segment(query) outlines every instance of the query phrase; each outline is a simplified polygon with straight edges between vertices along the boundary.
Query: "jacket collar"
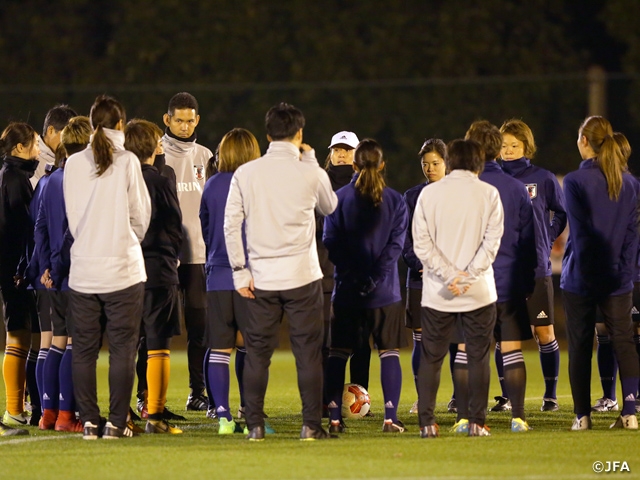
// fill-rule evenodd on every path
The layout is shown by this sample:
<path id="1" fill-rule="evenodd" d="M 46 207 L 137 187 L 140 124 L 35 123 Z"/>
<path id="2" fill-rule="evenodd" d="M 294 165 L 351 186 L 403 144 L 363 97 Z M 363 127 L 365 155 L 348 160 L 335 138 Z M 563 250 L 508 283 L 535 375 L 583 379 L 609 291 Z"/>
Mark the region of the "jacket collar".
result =
<path id="1" fill-rule="evenodd" d="M 512 176 L 518 175 L 525 171 L 530 165 L 530 161 L 527 157 L 523 157 L 517 160 L 509 161 L 502 161 L 502 167 L 505 172 Z"/>

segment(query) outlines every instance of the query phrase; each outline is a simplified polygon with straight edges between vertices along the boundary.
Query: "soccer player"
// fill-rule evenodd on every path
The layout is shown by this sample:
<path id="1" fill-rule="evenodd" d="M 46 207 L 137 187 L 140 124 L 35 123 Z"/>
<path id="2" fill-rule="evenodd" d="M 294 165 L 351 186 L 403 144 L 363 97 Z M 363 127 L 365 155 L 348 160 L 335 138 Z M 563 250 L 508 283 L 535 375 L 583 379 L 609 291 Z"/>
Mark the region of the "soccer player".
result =
<path id="1" fill-rule="evenodd" d="M 633 326 L 631 317 L 633 282 L 637 274 L 638 234 L 638 198 L 640 187 L 636 179 L 627 172 L 627 161 L 618 144 L 610 123 L 601 116 L 587 117 L 580 127 L 577 144 L 582 160 L 579 169 L 568 174 L 564 179 L 565 193 L 570 230 L 563 262 L 561 285 L 567 320 L 567 333 L 569 345 L 569 374 L 576 417 L 571 430 L 586 430 L 591 428 L 590 407 L 591 359 L 597 307 L 601 310 L 606 327 L 610 335 L 619 369 L 623 398 L 621 415 L 611 428 L 638 429 L 635 413 L 635 401 L 640 373 L 637 353 L 633 343 Z"/>
<path id="2" fill-rule="evenodd" d="M 126 119 L 124 107 L 116 100 L 107 96 L 98 96 L 91 109 L 90 116 L 93 131 L 91 147 L 69 157 L 65 167 L 63 188 L 69 231 L 74 240 L 71 250 L 69 310 L 74 322 L 73 340 L 74 344 L 73 365 L 74 389 L 86 440 L 96 440 L 101 434 L 104 439 L 116 439 L 133 436 L 133 431 L 126 425 L 134 379 L 136 346 L 140 330 L 146 277 L 144 258 L 140 244 L 148 228 L 151 214 L 150 198 L 137 157 L 124 149 L 124 126 Z M 105 330 L 109 340 L 109 364 L 110 414 L 102 432 L 96 387 L 96 364 L 99 352 L 101 335 L 101 317 L 104 317 Z"/>
<path id="3" fill-rule="evenodd" d="M 421 333 L 420 320 L 422 308 L 420 304 L 422 293 L 422 264 L 413 251 L 413 239 L 410 228 L 408 228 L 402 253 L 403 259 L 408 267 L 407 278 L 407 289 L 405 317 L 405 326 L 412 329 L 413 347 L 411 360 L 416 392 L 418 388 L 417 379 L 421 352 Z M 433 138 L 425 141 L 418 154 L 421 161 L 422 171 L 427 181 L 407 190 L 403 196 L 408 210 L 408 225 L 411 225 L 418 196 L 424 187 L 443 178 L 446 173 L 446 167 L 444 159 L 446 155 L 446 144 L 440 139 Z M 455 394 L 447 407 L 450 412 L 455 412 Z M 408 413 L 418 413 L 418 400 L 416 400 Z M 454 349 L 451 355 L 451 360 L 455 359 L 457 344 L 452 344 Z M 450 368 L 453 373 L 453 360 Z"/>
<path id="4" fill-rule="evenodd" d="M 43 415 L 39 425 L 40 430 L 54 429 L 58 431 L 82 432 L 82 423 L 76 419 L 76 409 L 72 373 L 72 322 L 68 310 L 69 287 L 68 282 L 68 265 L 62 265 L 63 247 L 68 225 L 63 194 L 64 163 L 67 157 L 85 149 L 89 142 L 92 131 L 89 117 L 73 117 L 61 132 L 56 164 L 58 168 L 48 178 L 42 197 L 35 228 L 36 245 L 40 266 L 44 271 L 38 282 L 47 287 L 51 300 L 51 320 L 53 335 L 50 348 L 44 361 L 42 381 L 43 389 Z M 37 186 L 42 185 L 43 177 Z"/>
<path id="5" fill-rule="evenodd" d="M 362 140 L 355 150 L 353 168 L 356 174 L 348 185 L 338 191 L 338 205 L 335 211 L 325 219 L 323 241 L 328 250 L 330 259 L 335 266 L 335 285 L 332 297 L 333 311 L 331 326 L 331 347 L 327 368 L 327 392 L 330 416 L 329 433 L 342 433 L 344 429 L 341 412 L 346 362 L 352 350 L 373 337 L 381 361 L 381 377 L 385 406 L 383 433 L 404 432 L 404 424 L 396 417 L 401 389 L 402 375 L 399 359 L 399 348 L 404 347 L 406 340 L 402 326 L 403 310 L 397 265 L 404 243 L 407 225 L 407 213 L 406 206 L 400 194 L 386 186 L 381 172 L 385 165 L 382 148 L 374 139 Z"/>
<path id="6" fill-rule="evenodd" d="M 506 174 L 497 162 L 503 142 L 502 135 L 496 126 L 485 120 L 473 122 L 466 134 L 465 139 L 476 141 L 483 150 L 485 162 L 483 171 L 478 178 L 495 187 L 499 192 L 504 214 L 504 230 L 499 249 L 493 265 L 497 293 L 495 339 L 500 345 L 504 366 L 504 383 L 512 405 L 511 431 L 523 432 L 531 429 L 526 421 L 524 406 L 526 386 L 526 371 L 522 349 L 522 341 L 531 339 L 532 335 L 525 299 L 534 289 L 534 272 L 537 262 L 534 233 L 533 210 L 529 194 L 521 182 Z M 466 396 L 466 388 L 468 384 L 468 372 L 465 353 L 461 347 L 456 357 L 454 372 L 454 381 L 459 399 Z M 467 401 L 462 401 L 454 431 L 466 434 L 466 419 Z"/>
<path id="7" fill-rule="evenodd" d="M 545 383 L 545 389 L 541 411 L 558 411 L 556 390 L 560 358 L 559 346 L 554 333 L 554 312 L 553 287 L 550 257 L 552 244 L 566 227 L 566 215 L 562 190 L 554 174 L 531 163 L 536 147 L 532 131 L 522 120 L 513 119 L 504 122 L 500 129 L 503 136 L 503 143 L 501 151 L 502 167 L 505 172 L 524 183 L 531 197 L 534 213 L 537 262 L 534 292 L 527 300 L 527 306 L 534 335 L 539 347 L 541 367 Z M 495 353 L 497 367 L 504 395 L 496 398 L 497 403 L 491 411 L 509 410 L 511 407 L 504 386 L 503 360 L 498 346 Z"/>
<path id="8" fill-rule="evenodd" d="M 29 420 L 24 411 L 25 366 L 28 352 L 31 342 L 31 331 L 32 323 L 37 321 L 35 299 L 32 291 L 26 289 L 25 272 L 28 263 L 27 252 L 33 248 L 33 223 L 29 214 L 29 207 L 33 194 L 33 189 L 29 180 L 36 168 L 39 149 L 36 131 L 26 123 L 10 123 L 0 135 L 0 153 L 3 157 L 2 166 L 0 170 L 0 195 L 2 202 L 0 209 L 0 290 L 2 294 L 6 335 L 6 345 L 3 365 L 6 399 L 6 409 L 2 422 L 9 427 L 16 427 L 27 425 Z"/>
<path id="9" fill-rule="evenodd" d="M 162 140 L 167 164 L 175 170 L 177 193 L 182 214 L 183 228 L 185 235 L 180 254 L 180 264 L 178 271 L 183 298 L 185 326 L 187 330 L 187 348 L 190 392 L 186 404 L 186 410 L 206 411 L 210 405 L 205 392 L 204 373 L 203 369 L 206 349 L 205 343 L 206 287 L 204 266 L 206 258 L 204 241 L 198 215 L 205 181 L 205 167 L 213 155 L 209 149 L 197 143 L 196 128 L 200 120 L 197 100 L 190 93 L 182 92 L 173 96 L 169 102 L 168 109 L 163 118 L 166 130 Z"/>
<path id="10" fill-rule="evenodd" d="M 175 186 L 169 179 L 161 175 L 153 164 L 158 145 L 161 141 L 162 132 L 154 123 L 134 118 L 125 128 L 125 149 L 134 153 L 141 162 L 142 173 L 151 201 L 151 218 L 148 229 L 141 244 L 147 276 L 145 284 L 144 303 L 142 317 L 142 327 L 147 348 L 147 423 L 145 429 L 146 433 L 179 434 L 183 431 L 168 424 L 164 416 L 164 412 L 170 375 L 170 342 L 173 335 L 180 333 L 180 327 L 177 265 L 182 239 L 182 219 Z"/>
<path id="11" fill-rule="evenodd" d="M 240 390 L 241 412 L 244 398 L 243 376 L 245 355 L 243 333 L 248 317 L 247 299 L 234 290 L 232 271 L 229 261 L 224 238 L 224 213 L 232 177 L 237 168 L 250 161 L 260 157 L 259 145 L 252 133 L 244 129 L 236 128 L 226 134 L 219 145 L 217 173 L 210 178 L 205 185 L 199 214 L 207 250 L 207 298 L 208 302 L 207 319 L 208 366 L 206 382 L 212 394 L 219 423 L 218 434 L 231 434 L 242 431 L 233 419 L 229 406 L 229 366 L 231 353 L 236 346 L 236 373 Z"/>
<path id="12" fill-rule="evenodd" d="M 329 148 L 329 153 L 325 162 L 325 168 L 331 182 L 332 189 L 336 191 L 348 184 L 353 176 L 353 154 L 359 142 L 357 135 L 349 131 L 342 131 L 333 135 Z M 334 286 L 334 266 L 329 259 L 328 252 L 322 241 L 324 222 L 324 216 L 316 215 L 316 241 L 320 265 L 323 271 L 324 319 L 323 358 L 323 370 L 326 376 L 326 367 L 329 354 L 329 348 L 331 317 L 331 296 Z M 370 357 L 370 348 L 368 342 L 360 355 L 352 355 L 350 366 L 352 367 L 351 378 L 352 383 L 357 383 L 368 389 L 368 384 Z M 326 389 L 323 400 L 323 417 L 328 417 Z M 359 382 L 365 380 L 364 384 Z M 326 378 L 324 383 L 326 387 Z"/>
<path id="13" fill-rule="evenodd" d="M 44 176 L 46 171 L 51 169 L 56 163 L 56 151 L 61 142 L 60 138 L 62 130 L 68 123 L 70 119 L 77 116 L 77 113 L 67 105 L 63 104 L 59 104 L 50 109 L 46 114 L 43 126 L 42 134 L 38 139 L 40 151 L 38 158 L 38 165 L 31 181 L 34 188 L 39 179 Z"/>
<path id="14" fill-rule="evenodd" d="M 245 333 L 247 353 L 244 374 L 244 381 L 247 425 L 249 429 L 248 440 L 263 441 L 265 432 L 263 408 L 268 379 L 268 366 L 277 343 L 278 329 L 284 312 L 288 314 L 292 349 L 295 357 L 302 404 L 303 426 L 300 435 L 301 441 L 330 438 L 321 425 L 322 403 L 322 356 L 323 318 L 322 272 L 319 265 L 314 232 L 315 225 L 314 210 L 323 215 L 330 214 L 336 207 L 337 199 L 326 173 L 318 164 L 313 149 L 303 142 L 304 117 L 300 109 L 282 102 L 267 111 L 265 122 L 270 147 L 264 156 L 238 168 L 232 178 L 225 214 L 224 226 L 225 240 L 236 290 L 249 300 L 249 315 Z M 243 223 L 246 229 L 246 251 L 242 235 Z M 245 252 L 249 254 L 248 267 Z"/>
<path id="15" fill-rule="evenodd" d="M 468 366 L 468 436 L 489 436 L 485 423 L 490 376 L 489 361 L 489 349 L 496 318 L 496 287 L 492 266 L 498 251 L 503 231 L 503 209 L 497 189 L 478 178 L 485 162 L 479 144 L 470 140 L 455 140 L 448 145 L 446 158 L 449 174 L 442 180 L 423 190 L 419 196 L 413 220 L 412 231 L 415 253 L 424 266 L 423 278 L 422 355 L 418 376 L 419 394 L 419 418 L 422 438 L 431 438 L 439 435 L 434 412 L 442 362 L 447 352 L 452 330 L 459 315 L 461 320 L 465 341 Z M 462 404 L 457 401 L 459 411 Z"/>

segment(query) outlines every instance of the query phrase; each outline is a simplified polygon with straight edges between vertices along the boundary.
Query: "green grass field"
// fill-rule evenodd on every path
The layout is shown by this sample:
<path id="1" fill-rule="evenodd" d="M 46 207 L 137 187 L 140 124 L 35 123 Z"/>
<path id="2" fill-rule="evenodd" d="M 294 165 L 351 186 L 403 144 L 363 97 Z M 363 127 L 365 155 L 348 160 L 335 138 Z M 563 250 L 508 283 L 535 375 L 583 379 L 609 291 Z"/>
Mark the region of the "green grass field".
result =
<path id="1" fill-rule="evenodd" d="M 129 440 L 84 442 L 79 434 L 61 434 L 30 429 L 31 436 L 0 439 L 0 479 L 188 479 L 223 479 L 364 478 L 371 479 L 394 478 L 522 478 L 526 479 L 589 478 L 597 476 L 592 467 L 595 461 L 627 461 L 631 472 L 620 474 L 627 478 L 640 478 L 640 432 L 611 430 L 607 427 L 616 419 L 617 413 L 593 414 L 594 429 L 587 432 L 569 432 L 573 416 L 567 372 L 567 360 L 564 354 L 558 393 L 561 406 L 560 412 L 542 414 L 539 409 L 543 387 L 537 352 L 531 351 L 525 353 L 528 369 L 527 409 L 528 421 L 535 430 L 522 434 L 510 433 L 510 414 L 490 413 L 487 420 L 492 436 L 487 438 L 457 437 L 447 431 L 456 419 L 445 411 L 451 392 L 451 382 L 446 365 L 438 398 L 438 416 L 442 437 L 438 439 L 421 439 L 416 415 L 407 414 L 416 397 L 410 367 L 410 351 L 404 350 L 401 356 L 404 378 L 399 417 L 404 421 L 408 431 L 398 435 L 381 434 L 383 404 L 379 376 L 379 360 L 372 356 L 370 390 L 374 418 L 348 422 L 348 431 L 337 440 L 301 442 L 297 439 L 301 425 L 300 406 L 292 354 L 288 351 L 278 351 L 273 358 L 266 401 L 266 410 L 277 433 L 260 443 L 246 442 L 244 435 L 218 436 L 216 423 L 204 417 L 203 413 L 187 412 L 188 422 L 180 422 L 185 433 L 181 435 L 143 435 Z M 172 376 L 167 407 L 182 414 L 187 393 L 186 353 L 174 352 L 172 358 Z M 99 366 L 99 398 L 104 413 L 107 404 L 106 355 L 102 353 Z M 231 404 L 234 411 L 238 405 L 237 386 L 232 378 Z M 594 401 L 602 393 L 595 375 L 591 394 Z M 490 395 L 499 394 L 499 386 L 494 374 Z M 4 387 L 0 385 L 0 399 L 4 399 Z"/>

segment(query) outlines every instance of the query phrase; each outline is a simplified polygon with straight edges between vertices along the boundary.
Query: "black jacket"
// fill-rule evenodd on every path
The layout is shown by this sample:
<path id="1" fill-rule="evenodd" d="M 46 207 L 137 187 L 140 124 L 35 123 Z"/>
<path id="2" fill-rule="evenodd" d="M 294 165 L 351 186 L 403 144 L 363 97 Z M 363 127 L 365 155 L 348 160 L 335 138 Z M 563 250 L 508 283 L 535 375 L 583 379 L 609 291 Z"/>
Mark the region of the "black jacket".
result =
<path id="1" fill-rule="evenodd" d="M 145 261 L 147 277 L 146 288 L 151 288 L 178 284 L 177 263 L 183 238 L 182 225 L 182 218 L 175 185 L 165 176 L 171 167 L 164 166 L 162 176 L 154 166 L 143 164 L 142 169 L 143 176 L 150 195 L 152 210 L 150 224 L 146 234 L 141 244 Z"/>
<path id="2" fill-rule="evenodd" d="M 29 206 L 33 195 L 33 189 L 29 180 L 33 175 L 38 164 L 37 161 L 23 159 L 11 156 L 5 156 L 0 171 L 0 196 L 2 203 L 0 210 L 0 281 L 3 285 L 7 282 L 12 283 L 15 275 L 23 276 L 30 256 L 33 251 L 34 226 L 30 216 Z"/>

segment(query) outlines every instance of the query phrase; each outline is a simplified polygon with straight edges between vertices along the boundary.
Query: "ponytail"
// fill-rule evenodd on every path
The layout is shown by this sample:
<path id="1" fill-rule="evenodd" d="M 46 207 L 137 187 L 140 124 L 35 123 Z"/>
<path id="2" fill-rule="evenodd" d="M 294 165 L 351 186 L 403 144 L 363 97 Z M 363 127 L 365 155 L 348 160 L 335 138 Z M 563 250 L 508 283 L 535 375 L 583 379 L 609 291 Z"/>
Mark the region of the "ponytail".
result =
<path id="1" fill-rule="evenodd" d="M 355 151 L 354 158 L 354 163 L 358 169 L 359 175 L 355 185 L 357 192 L 371 200 L 376 207 L 382 203 L 383 199 L 383 191 L 386 185 L 383 177 L 380 171 L 382 166 L 384 166 L 383 153 L 379 144 L 374 139 L 364 139 L 358 145 Z"/>
<path id="2" fill-rule="evenodd" d="M 94 129 L 93 137 L 91 141 L 91 145 L 98 176 L 102 175 L 113 163 L 113 144 L 106 136 L 104 129 L 114 129 L 120 121 L 126 123 L 126 116 L 124 108 L 118 101 L 111 97 L 104 95 L 100 95 L 95 100 L 90 113 L 90 118 L 91 124 Z"/>
<path id="3" fill-rule="evenodd" d="M 586 119 L 580 129 L 580 134 L 586 137 L 591 147 L 596 154 L 597 162 L 606 179 L 609 198 L 615 201 L 619 198 L 623 183 L 623 173 L 627 171 L 627 163 L 630 153 L 630 149 L 626 137 L 620 133 L 614 133 L 609 121 L 599 116 L 593 116 Z"/>
<path id="4" fill-rule="evenodd" d="M 111 165 L 113 162 L 113 143 L 107 138 L 101 125 L 98 125 L 94 132 L 91 144 L 98 176 L 102 175 Z"/>
<path id="5" fill-rule="evenodd" d="M 614 139 L 612 135 L 607 135 L 604 139 L 598 155 L 598 161 L 607 181 L 609 196 L 611 200 L 618 200 L 623 182 L 623 174 L 627 168 L 627 160 L 622 153 L 619 145 Z"/>

